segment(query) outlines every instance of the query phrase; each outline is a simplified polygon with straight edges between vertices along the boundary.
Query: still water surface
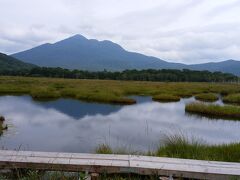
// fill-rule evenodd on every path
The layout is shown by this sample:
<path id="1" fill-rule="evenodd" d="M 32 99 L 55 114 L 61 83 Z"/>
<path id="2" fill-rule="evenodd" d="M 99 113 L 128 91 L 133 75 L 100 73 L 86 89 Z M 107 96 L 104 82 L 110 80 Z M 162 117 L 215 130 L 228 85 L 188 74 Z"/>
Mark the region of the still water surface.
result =
<path id="1" fill-rule="evenodd" d="M 28 96 L 0 96 L 0 114 L 5 116 L 9 125 L 9 130 L 4 133 L 0 138 L 0 144 L 1 148 L 10 149 L 15 149 L 45 151 L 70 152 L 93 152 L 97 145 L 103 143 L 107 143 L 114 147 L 124 147 L 131 150 L 141 151 L 154 150 L 164 135 L 169 134 L 181 133 L 190 137 L 194 137 L 211 144 L 222 143 L 226 143 L 240 141 L 240 122 L 235 121 L 217 120 L 187 115 L 184 110 L 185 104 L 194 100 L 194 98 L 184 99 L 176 103 L 165 103 L 153 102 L 150 97 L 134 97 L 137 101 L 137 105 L 126 106 L 112 105 L 93 103 L 88 103 L 76 100 L 68 99 L 63 99 L 47 102 L 37 102 Z"/>

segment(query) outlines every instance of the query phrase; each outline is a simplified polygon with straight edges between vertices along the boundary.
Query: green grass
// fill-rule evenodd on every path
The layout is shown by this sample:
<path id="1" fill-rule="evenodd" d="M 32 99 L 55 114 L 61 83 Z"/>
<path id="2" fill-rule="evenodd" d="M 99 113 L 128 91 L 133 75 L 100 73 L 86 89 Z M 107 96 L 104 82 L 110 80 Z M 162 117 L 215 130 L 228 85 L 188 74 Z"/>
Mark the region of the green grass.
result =
<path id="1" fill-rule="evenodd" d="M 217 94 L 213 93 L 205 93 L 201 94 L 198 94 L 194 97 L 198 100 L 209 102 L 214 102 L 218 100 L 219 99 Z"/>
<path id="2" fill-rule="evenodd" d="M 168 136 L 164 141 L 162 146 L 159 146 L 158 150 L 156 152 L 156 156 L 164 157 L 179 158 L 189 159 L 206 160 L 215 161 L 234 162 L 240 162 L 240 143 L 225 144 L 219 145 L 209 145 L 205 144 L 198 140 L 193 138 L 191 139 L 187 139 L 186 137 L 177 135 L 172 135 L 174 136 Z"/>
<path id="3" fill-rule="evenodd" d="M 105 144 L 102 144 L 98 145 L 98 146 L 95 151 L 96 153 L 101 154 L 113 154 L 113 150 L 112 149 L 109 145 Z"/>
<path id="4" fill-rule="evenodd" d="M 10 179 L 25 180 L 85 180 L 86 176 L 85 177 L 85 173 L 79 172 L 71 172 L 53 171 L 45 171 L 26 169 L 16 169 L 9 173 L 7 173 L 0 175 L 0 179 L 6 180 Z"/>
<path id="5" fill-rule="evenodd" d="M 224 97 L 223 100 L 226 104 L 227 103 L 240 104 L 240 93 L 236 94 L 231 94 Z"/>
<path id="6" fill-rule="evenodd" d="M 99 144 L 95 150 L 95 153 L 100 154 L 130 154 L 139 155 L 144 154 L 143 152 L 135 151 L 132 150 L 126 147 L 121 146 L 119 147 L 113 148 L 109 145 L 105 143 L 101 144 Z"/>
<path id="7" fill-rule="evenodd" d="M 151 98 L 155 101 L 162 102 L 176 102 L 180 101 L 180 97 L 176 96 L 177 95 L 167 94 L 161 94 L 157 95 L 152 97 L 154 98 Z"/>
<path id="8" fill-rule="evenodd" d="M 236 120 L 240 120 L 240 107 L 236 106 L 228 105 L 223 106 L 211 104 L 199 103 L 195 102 L 193 103 L 187 104 L 185 107 L 185 111 L 189 113 L 192 113 L 201 115 L 213 118 L 218 118 Z"/>
<path id="9" fill-rule="evenodd" d="M 96 153 L 101 154 L 132 154 L 137 155 L 154 156 L 161 157 L 178 158 L 187 159 L 208 160 L 213 161 L 236 162 L 240 162 L 240 143 L 236 143 L 216 145 L 209 145 L 205 143 L 201 140 L 194 138 L 187 138 L 186 136 L 177 134 L 178 135 L 172 135 L 164 136 L 160 142 L 158 147 L 155 151 L 149 152 L 136 152 L 138 153 L 131 152 L 126 149 L 122 148 L 121 147 L 122 151 L 115 150 L 106 144 L 102 144 L 97 147 Z"/>
<path id="10" fill-rule="evenodd" d="M 0 173 L 0 179 L 3 180 L 15 179 L 20 180 L 84 180 L 88 179 L 85 173 L 86 172 L 72 172 L 52 171 L 43 171 L 27 169 L 23 169 L 21 170 L 16 170 L 11 173 L 6 173 L 8 174 L 2 175 Z M 99 174 L 98 180 L 138 180 L 140 179 L 145 180 L 159 180 L 159 176 L 154 174 L 149 176 L 128 173 L 124 174 L 109 174 L 102 172 L 104 173 Z"/>
<path id="11" fill-rule="evenodd" d="M 38 88 L 34 88 L 30 91 L 30 95 L 31 95 L 33 99 L 38 100 L 43 100 L 56 99 L 61 97 L 60 93 L 53 88 L 49 88 L 39 87 Z"/>
<path id="12" fill-rule="evenodd" d="M 77 99 L 86 101 L 90 101 L 104 103 L 127 104 L 132 104 L 136 103 L 135 100 L 127 97 L 131 95 L 138 95 L 151 96 L 155 99 L 164 100 L 179 100 L 179 98 L 190 97 L 199 94 L 205 93 L 228 94 L 235 94 L 240 93 L 240 84 L 216 83 L 183 83 L 149 82 L 125 81 L 101 80 L 89 80 L 49 78 L 16 77 L 12 77 L 0 76 L 0 95 L 18 95 L 27 94 L 38 100 L 54 99 L 64 97 Z"/>

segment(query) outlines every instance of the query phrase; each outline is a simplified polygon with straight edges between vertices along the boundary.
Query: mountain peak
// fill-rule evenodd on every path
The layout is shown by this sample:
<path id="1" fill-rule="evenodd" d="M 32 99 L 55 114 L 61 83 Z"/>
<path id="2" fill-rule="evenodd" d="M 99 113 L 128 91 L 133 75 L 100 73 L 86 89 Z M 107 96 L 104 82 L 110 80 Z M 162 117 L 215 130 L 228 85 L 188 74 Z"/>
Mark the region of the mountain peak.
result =
<path id="1" fill-rule="evenodd" d="M 233 59 L 229 59 L 229 60 L 226 61 L 228 62 L 240 62 L 238 61 Z"/>
<path id="2" fill-rule="evenodd" d="M 82 43 L 84 42 L 84 43 L 90 40 L 87 39 L 87 38 L 79 34 L 77 34 L 75 35 L 62 40 L 55 43 L 53 44 L 56 45 L 60 45 L 60 46 L 64 44 L 67 45 Z"/>
<path id="3" fill-rule="evenodd" d="M 74 40 L 87 40 L 87 38 L 79 34 L 77 34 L 75 35 L 70 37 L 64 40 L 71 40 L 69 39 Z"/>

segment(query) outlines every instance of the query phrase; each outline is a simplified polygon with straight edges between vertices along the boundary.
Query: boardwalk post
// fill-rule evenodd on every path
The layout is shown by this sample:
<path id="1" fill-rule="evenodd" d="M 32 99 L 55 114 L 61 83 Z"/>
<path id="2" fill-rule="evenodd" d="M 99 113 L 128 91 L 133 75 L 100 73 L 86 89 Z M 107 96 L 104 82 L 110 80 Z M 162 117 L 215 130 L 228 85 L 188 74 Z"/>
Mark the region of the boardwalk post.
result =
<path id="1" fill-rule="evenodd" d="M 91 173 L 91 180 L 98 180 L 99 178 L 99 174 L 97 173 Z"/>
<path id="2" fill-rule="evenodd" d="M 87 180 L 91 180 L 91 175 L 87 172 L 89 171 L 85 171 L 85 177 L 83 177 Z"/>

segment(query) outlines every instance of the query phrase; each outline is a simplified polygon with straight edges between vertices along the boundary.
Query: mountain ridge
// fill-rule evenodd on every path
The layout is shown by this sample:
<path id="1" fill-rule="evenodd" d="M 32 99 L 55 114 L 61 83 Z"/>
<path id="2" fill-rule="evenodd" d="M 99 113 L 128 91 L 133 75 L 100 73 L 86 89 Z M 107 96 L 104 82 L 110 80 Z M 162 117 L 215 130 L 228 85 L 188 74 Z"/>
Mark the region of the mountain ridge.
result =
<path id="1" fill-rule="evenodd" d="M 96 39 L 88 39 L 81 35 L 78 34 L 62 40 L 51 44 L 49 43 L 43 44 L 25 51 L 13 54 L 12 56 L 23 61 L 41 66 L 52 67 L 59 67 L 71 69 L 77 69 L 93 71 L 100 71 L 104 70 L 115 71 L 120 71 L 128 69 L 185 69 L 200 70 L 219 71 L 227 73 L 232 73 L 236 75 L 240 76 L 240 61 L 233 60 L 229 60 L 215 63 L 213 62 L 198 64 L 193 64 L 189 65 L 180 63 L 168 62 L 156 57 L 146 55 L 134 52 L 131 52 L 126 50 L 118 44 L 111 41 L 107 40 L 100 41 Z"/>
<path id="2" fill-rule="evenodd" d="M 25 63 L 17 59 L 2 53 L 0 53 L 0 72 L 12 71 L 25 70 L 23 69 L 28 70 L 34 67 L 38 67 L 34 65 L 33 64 Z"/>

